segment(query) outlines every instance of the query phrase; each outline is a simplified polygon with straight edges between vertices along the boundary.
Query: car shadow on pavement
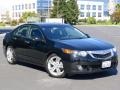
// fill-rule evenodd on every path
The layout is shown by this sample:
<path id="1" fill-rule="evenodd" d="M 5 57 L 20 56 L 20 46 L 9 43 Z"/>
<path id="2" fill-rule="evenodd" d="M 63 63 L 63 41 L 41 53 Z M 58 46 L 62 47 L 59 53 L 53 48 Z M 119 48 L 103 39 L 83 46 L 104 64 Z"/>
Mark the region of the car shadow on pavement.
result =
<path id="1" fill-rule="evenodd" d="M 28 68 L 34 69 L 39 71 L 46 72 L 45 68 L 31 64 L 21 62 L 17 62 L 17 64 L 25 67 L 30 67 Z"/>
<path id="2" fill-rule="evenodd" d="M 113 69 L 115 70 L 110 70 L 102 72 L 89 74 L 78 74 L 80 75 L 76 74 L 78 75 L 74 75 L 66 78 L 68 78 L 68 79 L 81 80 L 87 80 L 94 79 L 103 78 L 115 75 L 117 75 L 118 72 L 117 69 Z"/>

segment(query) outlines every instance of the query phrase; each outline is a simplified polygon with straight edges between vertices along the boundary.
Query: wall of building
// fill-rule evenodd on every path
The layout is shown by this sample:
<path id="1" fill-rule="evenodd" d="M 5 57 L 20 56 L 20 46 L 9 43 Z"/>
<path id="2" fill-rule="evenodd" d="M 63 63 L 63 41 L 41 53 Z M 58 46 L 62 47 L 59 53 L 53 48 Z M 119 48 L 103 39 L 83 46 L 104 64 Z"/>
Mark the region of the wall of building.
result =
<path id="1" fill-rule="evenodd" d="M 104 2 L 100 2 L 96 1 L 98 2 L 94 1 L 81 1 L 79 0 L 78 2 L 78 6 L 80 11 L 80 15 L 79 18 L 82 19 L 90 17 L 94 17 L 98 20 L 103 20 L 104 18 Z"/>
<path id="2" fill-rule="evenodd" d="M 37 0 L 15 0 L 14 4 L 12 4 L 10 12 L 11 19 L 13 19 L 17 20 L 21 17 L 24 12 L 33 12 L 37 13 Z"/>

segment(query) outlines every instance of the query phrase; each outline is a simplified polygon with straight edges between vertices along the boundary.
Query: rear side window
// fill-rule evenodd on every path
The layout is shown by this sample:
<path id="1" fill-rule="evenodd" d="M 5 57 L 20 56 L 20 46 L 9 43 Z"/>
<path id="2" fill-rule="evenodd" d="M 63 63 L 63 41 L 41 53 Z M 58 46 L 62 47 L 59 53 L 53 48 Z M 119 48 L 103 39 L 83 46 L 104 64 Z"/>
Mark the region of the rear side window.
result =
<path id="1" fill-rule="evenodd" d="M 18 28 L 17 29 L 14 33 L 15 36 L 18 36 L 27 38 L 28 36 L 29 26 L 22 26 Z"/>

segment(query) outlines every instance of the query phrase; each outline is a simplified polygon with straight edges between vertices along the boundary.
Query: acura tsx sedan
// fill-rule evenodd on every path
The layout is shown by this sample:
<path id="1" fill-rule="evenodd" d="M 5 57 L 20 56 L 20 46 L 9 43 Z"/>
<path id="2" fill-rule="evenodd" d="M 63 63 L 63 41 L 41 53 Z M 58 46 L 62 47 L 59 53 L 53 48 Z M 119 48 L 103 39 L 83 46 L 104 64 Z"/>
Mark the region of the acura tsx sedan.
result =
<path id="1" fill-rule="evenodd" d="M 28 63 L 44 67 L 49 74 L 49 75 L 53 77 L 60 78 L 64 77 L 65 75 L 82 74 L 86 74 L 100 72 L 108 70 L 116 70 L 116 68 L 118 64 L 117 53 L 116 48 L 112 45 L 104 41 L 94 38 L 92 38 L 87 34 L 68 24 L 60 24 L 40 23 L 32 23 L 30 24 L 24 24 L 19 26 L 12 31 L 6 34 L 6 35 L 3 40 L 3 45 L 4 53 L 6 57 L 9 64 L 16 64 L 18 60 L 19 61 Z"/>

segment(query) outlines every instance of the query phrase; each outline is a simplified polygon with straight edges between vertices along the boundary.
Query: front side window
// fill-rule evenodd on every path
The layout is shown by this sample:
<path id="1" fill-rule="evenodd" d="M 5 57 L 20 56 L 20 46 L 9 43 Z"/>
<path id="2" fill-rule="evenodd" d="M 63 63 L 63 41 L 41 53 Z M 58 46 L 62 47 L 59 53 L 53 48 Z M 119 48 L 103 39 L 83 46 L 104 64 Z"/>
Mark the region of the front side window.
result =
<path id="1" fill-rule="evenodd" d="M 31 27 L 30 38 L 35 39 L 35 38 L 42 39 L 43 37 L 39 27 L 35 26 L 33 26 Z"/>
<path id="2" fill-rule="evenodd" d="M 88 37 L 77 29 L 71 26 L 67 25 L 54 25 L 52 26 L 42 26 L 42 30 L 46 37 L 50 39 L 64 40 L 69 39 L 81 39 L 86 38 Z"/>

